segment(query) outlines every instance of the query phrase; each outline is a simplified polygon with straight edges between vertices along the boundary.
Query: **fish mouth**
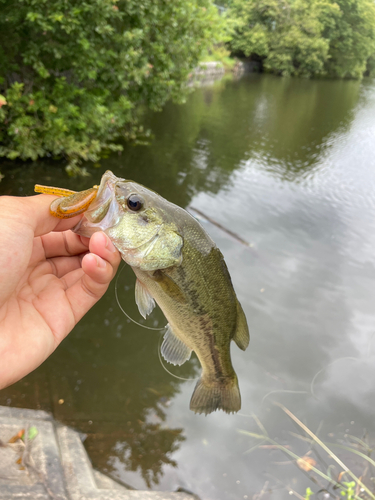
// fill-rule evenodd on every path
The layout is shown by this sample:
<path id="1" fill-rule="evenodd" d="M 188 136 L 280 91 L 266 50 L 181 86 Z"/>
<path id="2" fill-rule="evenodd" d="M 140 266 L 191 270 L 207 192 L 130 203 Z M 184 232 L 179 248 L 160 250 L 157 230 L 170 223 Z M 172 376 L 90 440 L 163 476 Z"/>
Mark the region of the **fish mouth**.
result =
<path id="1" fill-rule="evenodd" d="M 97 223 L 101 221 L 106 215 L 111 201 L 115 200 L 115 195 L 116 185 L 120 182 L 125 182 L 125 179 L 117 178 L 112 172 L 108 170 L 102 177 L 96 198 L 94 202 L 86 213 L 87 218 L 93 223 Z"/>
<path id="2" fill-rule="evenodd" d="M 108 212 L 110 212 L 111 226 L 116 225 L 123 214 L 123 201 L 117 194 L 117 188 L 124 184 L 130 183 L 133 181 L 117 177 L 108 169 L 102 177 L 99 187 L 97 195 L 89 210 L 85 214 L 89 221 L 96 224 L 102 222 L 107 216 Z"/>
<path id="3" fill-rule="evenodd" d="M 83 236 L 91 237 L 94 232 L 100 231 L 104 231 L 109 228 L 115 226 L 120 220 L 122 215 L 122 211 L 121 207 L 116 200 L 115 190 L 116 186 L 119 182 L 129 182 L 123 179 L 117 177 L 109 170 L 102 176 L 97 195 L 90 207 L 84 214 L 84 216 L 81 220 L 73 229 L 74 232 Z"/>
<path id="4" fill-rule="evenodd" d="M 119 199 L 116 192 L 117 188 L 126 183 L 131 183 L 132 181 L 117 177 L 108 169 L 102 177 L 97 194 L 95 199 L 78 224 L 73 229 L 74 232 L 83 236 L 90 237 L 97 231 L 104 231 L 109 235 L 108 230 L 114 229 L 120 222 L 124 215 L 123 200 Z M 128 241 L 125 248 L 119 249 L 122 254 L 128 253 L 138 260 L 148 255 L 152 250 L 158 239 L 161 226 L 158 225 L 149 240 L 143 241 L 136 246 L 132 246 Z"/>

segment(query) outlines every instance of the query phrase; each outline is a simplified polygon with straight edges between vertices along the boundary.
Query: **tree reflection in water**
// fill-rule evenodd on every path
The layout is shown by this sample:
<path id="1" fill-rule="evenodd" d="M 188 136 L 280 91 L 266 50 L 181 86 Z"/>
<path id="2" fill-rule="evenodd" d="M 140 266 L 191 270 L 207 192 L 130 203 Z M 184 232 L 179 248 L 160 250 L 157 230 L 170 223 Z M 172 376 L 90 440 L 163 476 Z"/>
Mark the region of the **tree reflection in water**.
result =
<path id="1" fill-rule="evenodd" d="M 139 425 L 128 435 L 124 441 L 118 442 L 113 447 L 109 463 L 108 472 L 115 472 L 114 466 L 114 462 L 117 457 L 124 465 L 126 470 L 133 471 L 139 471 L 142 477 L 149 488 L 154 484 L 158 484 L 163 472 L 162 470 L 164 465 L 169 465 L 173 467 L 177 467 L 177 462 L 170 457 L 179 447 L 180 443 L 185 440 L 182 428 L 171 429 L 163 427 L 159 424 L 141 423 L 139 420 Z"/>

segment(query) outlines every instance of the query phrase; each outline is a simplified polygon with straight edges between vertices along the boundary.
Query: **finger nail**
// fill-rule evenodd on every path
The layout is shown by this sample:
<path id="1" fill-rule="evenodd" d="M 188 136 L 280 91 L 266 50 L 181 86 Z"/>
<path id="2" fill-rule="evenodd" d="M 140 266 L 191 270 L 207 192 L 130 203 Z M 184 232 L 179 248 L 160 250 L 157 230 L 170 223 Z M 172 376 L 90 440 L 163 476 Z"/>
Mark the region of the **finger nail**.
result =
<path id="1" fill-rule="evenodd" d="M 106 263 L 101 257 L 97 256 L 95 256 L 97 264 L 98 267 L 100 268 L 104 268 L 106 267 Z"/>
<path id="2" fill-rule="evenodd" d="M 112 242 L 109 238 L 110 237 L 106 236 L 106 246 L 107 250 L 109 250 L 111 252 L 115 252 L 116 250 L 116 249 Z"/>

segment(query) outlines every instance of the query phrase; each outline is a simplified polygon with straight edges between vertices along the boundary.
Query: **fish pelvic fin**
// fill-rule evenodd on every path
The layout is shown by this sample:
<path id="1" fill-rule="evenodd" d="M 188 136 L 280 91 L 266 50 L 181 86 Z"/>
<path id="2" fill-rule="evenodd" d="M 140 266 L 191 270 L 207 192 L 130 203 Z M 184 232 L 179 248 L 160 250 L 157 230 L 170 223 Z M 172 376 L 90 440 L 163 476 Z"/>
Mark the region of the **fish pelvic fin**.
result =
<path id="1" fill-rule="evenodd" d="M 196 413 L 206 415 L 217 410 L 222 410 L 228 413 L 233 413 L 238 412 L 241 408 L 241 399 L 237 377 L 234 373 L 233 376 L 213 381 L 206 381 L 203 375 L 199 380 L 198 380 L 190 402 L 190 409 Z"/>
<path id="2" fill-rule="evenodd" d="M 191 354 L 192 350 L 186 346 L 184 342 L 176 336 L 172 329 L 168 323 L 161 348 L 161 352 L 165 360 L 175 365 L 182 365 L 186 361 L 190 359 Z"/>
<path id="3" fill-rule="evenodd" d="M 237 299 L 237 317 L 236 330 L 233 339 L 237 345 L 241 350 L 246 350 L 249 344 L 250 339 L 248 327 L 246 317 L 243 310 L 241 305 Z"/>

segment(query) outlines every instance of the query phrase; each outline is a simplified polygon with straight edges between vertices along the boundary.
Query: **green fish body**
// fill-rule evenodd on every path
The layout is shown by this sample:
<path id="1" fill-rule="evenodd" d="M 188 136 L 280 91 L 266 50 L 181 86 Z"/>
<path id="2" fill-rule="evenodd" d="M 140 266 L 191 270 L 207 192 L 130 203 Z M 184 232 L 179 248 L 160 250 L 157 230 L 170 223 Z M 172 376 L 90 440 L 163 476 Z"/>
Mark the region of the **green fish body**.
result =
<path id="1" fill-rule="evenodd" d="M 202 366 L 202 375 L 198 381 L 191 399 L 190 407 L 194 412 L 207 414 L 220 408 L 228 413 L 237 411 L 242 407 L 237 377 L 232 365 L 230 355 L 230 344 L 232 340 L 244 351 L 249 343 L 248 327 L 244 313 L 235 293 L 227 267 L 220 251 L 195 218 L 181 208 L 169 202 L 154 192 L 137 183 L 118 178 L 108 171 L 102 177 L 97 196 L 74 231 L 89 238 L 95 231 L 103 230 L 118 249 L 126 263 L 131 266 L 137 277 L 135 292 L 137 305 L 144 318 L 151 312 L 156 302 L 162 310 L 168 321 L 161 350 L 163 357 L 169 362 L 180 365 L 190 358 L 191 351 L 195 352 Z"/>

